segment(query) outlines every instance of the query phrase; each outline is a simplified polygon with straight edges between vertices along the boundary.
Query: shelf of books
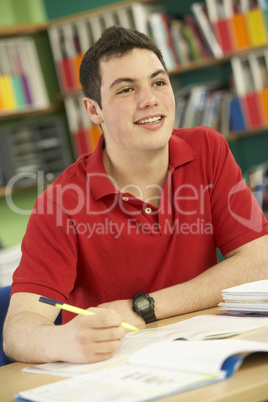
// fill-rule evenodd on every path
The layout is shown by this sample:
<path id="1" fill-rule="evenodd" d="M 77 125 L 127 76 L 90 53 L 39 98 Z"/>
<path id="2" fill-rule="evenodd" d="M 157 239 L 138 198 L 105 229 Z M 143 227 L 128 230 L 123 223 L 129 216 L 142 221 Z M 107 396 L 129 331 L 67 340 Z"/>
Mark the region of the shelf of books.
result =
<path id="1" fill-rule="evenodd" d="M 177 109 L 175 127 L 191 127 L 201 125 L 212 127 L 220 132 L 225 136 L 227 140 L 232 140 L 243 137 L 268 133 L 268 48 L 256 50 L 247 54 L 231 57 L 230 62 L 232 67 L 233 87 L 229 88 L 222 87 L 221 83 L 217 82 L 200 83 L 196 83 L 180 90 L 176 94 Z"/>
<path id="2" fill-rule="evenodd" d="M 13 27 L 0 28 L 0 121 L 1 125 L 0 144 L 0 196 L 4 196 L 8 192 L 36 185 L 38 172 L 42 172 L 45 181 L 47 177 L 54 178 L 62 172 L 72 161 L 63 114 L 64 105 L 58 96 L 59 89 L 47 31 L 47 24 L 35 24 L 31 25 L 20 25 Z"/>
<path id="3" fill-rule="evenodd" d="M 49 45 L 48 39 L 43 35 L 37 35 L 34 37 L 25 35 L 5 38 L 0 39 L 0 118 L 12 114 L 18 114 L 49 109 L 55 101 L 51 87 L 58 88 L 56 80 L 50 73 L 51 67 L 49 67 L 49 58 L 44 66 L 42 62 L 44 54 L 51 49 L 46 49 Z"/>
<path id="4" fill-rule="evenodd" d="M 115 24 L 137 29 L 151 36 L 161 50 L 171 77 L 198 69 L 212 68 L 219 64 L 230 63 L 232 67 L 233 84 L 230 88 L 216 87 L 214 83 L 201 84 L 197 83 L 190 88 L 184 88 L 176 94 L 177 106 L 176 127 L 190 127 L 194 125 L 208 125 L 222 132 L 228 140 L 268 132 L 268 12 L 268 1 L 232 0 L 207 0 L 203 2 L 192 2 L 191 13 L 180 16 L 166 13 L 165 2 L 153 1 L 136 2 L 130 1 L 115 4 L 53 22 L 47 26 L 61 94 L 65 99 L 65 107 L 72 135 L 75 152 L 78 157 L 85 150 L 91 151 L 95 140 L 83 141 L 92 144 L 87 148 L 78 143 L 80 129 L 91 125 L 78 106 L 78 94 L 81 89 L 79 81 L 79 66 L 84 53 L 99 37 L 105 28 Z M 242 88 L 241 77 L 247 86 Z M 94 135 L 97 130 L 94 126 Z"/>
<path id="5" fill-rule="evenodd" d="M 50 23 L 48 30 L 60 90 L 63 98 L 68 122 L 71 133 L 76 156 L 94 150 L 100 133 L 99 128 L 92 125 L 82 106 L 82 95 L 79 79 L 79 67 L 84 53 L 100 36 L 104 29 L 115 24 L 137 29 L 151 36 L 161 50 L 171 77 L 200 69 L 208 69 L 225 63 L 231 66 L 230 86 L 225 87 L 219 82 L 196 82 L 192 85 L 182 88 L 175 93 L 177 109 L 175 127 L 190 127 L 200 125 L 209 126 L 219 131 L 230 141 L 250 136 L 268 133 L 268 1 L 230 0 L 206 0 L 202 2 L 192 2 L 190 13 L 183 15 L 167 14 L 165 2 L 153 1 L 128 1 L 101 8 Z"/>

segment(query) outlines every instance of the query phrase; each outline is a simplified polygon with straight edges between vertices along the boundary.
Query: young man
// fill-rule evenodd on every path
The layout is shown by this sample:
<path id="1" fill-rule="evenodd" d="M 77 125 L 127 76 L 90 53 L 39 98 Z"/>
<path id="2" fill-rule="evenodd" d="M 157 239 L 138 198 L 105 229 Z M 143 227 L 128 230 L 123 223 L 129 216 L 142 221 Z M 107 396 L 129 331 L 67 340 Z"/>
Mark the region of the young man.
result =
<path id="1" fill-rule="evenodd" d="M 16 360 L 40 362 L 52 361 L 91 362 L 109 357 L 119 345 L 123 332 L 120 324 L 122 320 L 137 326 L 158 319 L 214 306 L 221 300 L 221 290 L 242 283 L 268 278 L 268 225 L 254 198 L 245 184 L 223 136 L 206 127 L 173 130 L 175 107 L 174 96 L 164 62 L 159 51 L 148 37 L 138 32 L 113 26 L 105 31 L 99 41 L 87 51 L 81 65 L 80 76 L 85 96 L 83 101 L 85 109 L 91 120 L 102 127 L 103 134 L 94 153 L 82 156 L 59 177 L 45 193 L 38 197 L 22 245 L 23 256 L 20 265 L 14 274 L 12 296 L 4 330 L 5 350 L 8 356 Z M 97 307 L 95 317 L 76 317 L 63 311 L 63 326 L 53 326 L 58 310 L 38 302 L 39 294 L 83 308 Z M 226 258 L 223 262 L 217 263 L 216 246 Z"/>

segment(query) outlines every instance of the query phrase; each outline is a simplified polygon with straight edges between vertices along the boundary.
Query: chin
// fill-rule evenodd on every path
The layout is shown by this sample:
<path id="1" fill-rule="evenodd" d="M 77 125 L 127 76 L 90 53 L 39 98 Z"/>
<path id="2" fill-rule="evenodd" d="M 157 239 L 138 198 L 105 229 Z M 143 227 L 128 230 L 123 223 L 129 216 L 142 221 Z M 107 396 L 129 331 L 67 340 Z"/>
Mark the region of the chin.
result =
<path id="1" fill-rule="evenodd" d="M 164 149 L 168 146 L 169 138 L 164 139 L 162 138 L 157 139 L 159 140 L 155 139 L 150 141 L 146 143 L 140 144 L 140 148 L 145 151 L 160 151 Z"/>

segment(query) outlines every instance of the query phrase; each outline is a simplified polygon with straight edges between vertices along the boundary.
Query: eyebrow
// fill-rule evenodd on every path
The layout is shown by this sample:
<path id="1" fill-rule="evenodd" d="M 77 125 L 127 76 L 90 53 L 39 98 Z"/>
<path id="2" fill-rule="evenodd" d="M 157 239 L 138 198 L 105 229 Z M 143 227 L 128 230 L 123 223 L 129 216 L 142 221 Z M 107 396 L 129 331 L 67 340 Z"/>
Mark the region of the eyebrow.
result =
<path id="1" fill-rule="evenodd" d="M 135 79 L 127 77 L 120 77 L 113 81 L 109 88 L 111 89 L 115 86 L 123 82 L 135 83 L 134 82 L 138 80 L 136 79 Z M 160 69 L 151 74 L 150 78 L 153 78 L 160 74 L 163 74 L 168 75 L 165 69 Z"/>

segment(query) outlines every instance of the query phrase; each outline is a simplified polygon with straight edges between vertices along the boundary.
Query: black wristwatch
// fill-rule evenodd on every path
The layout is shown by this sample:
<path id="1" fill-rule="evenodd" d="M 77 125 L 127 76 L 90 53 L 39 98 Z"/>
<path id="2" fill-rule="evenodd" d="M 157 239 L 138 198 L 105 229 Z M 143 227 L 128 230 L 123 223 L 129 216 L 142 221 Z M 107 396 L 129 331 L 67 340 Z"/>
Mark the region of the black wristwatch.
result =
<path id="1" fill-rule="evenodd" d="M 138 292 L 140 293 L 136 293 L 133 297 L 133 302 L 132 307 L 134 311 L 138 314 L 144 319 L 145 323 L 148 323 L 156 321 L 157 319 L 155 315 L 154 306 L 154 298 L 144 292 Z"/>

